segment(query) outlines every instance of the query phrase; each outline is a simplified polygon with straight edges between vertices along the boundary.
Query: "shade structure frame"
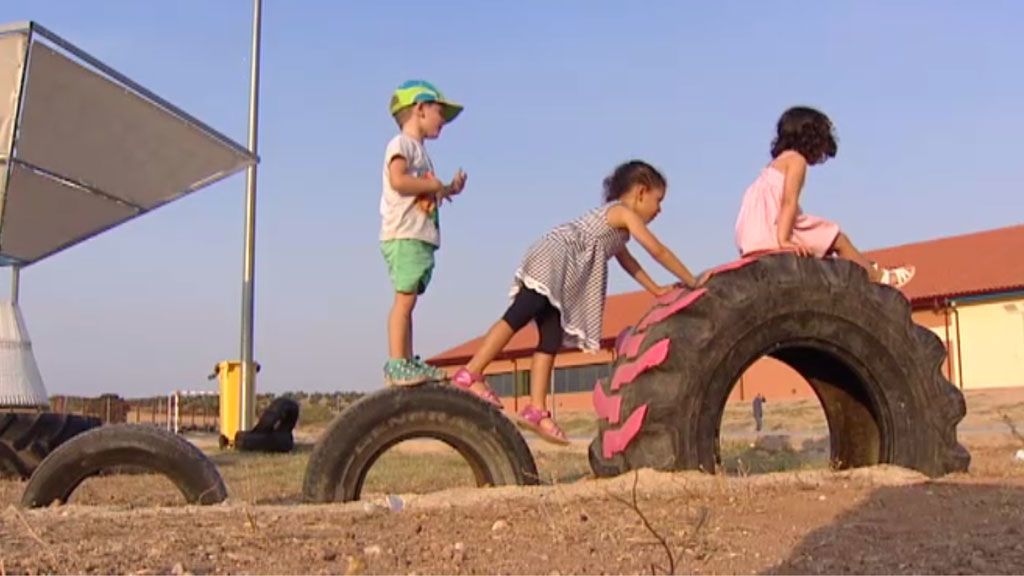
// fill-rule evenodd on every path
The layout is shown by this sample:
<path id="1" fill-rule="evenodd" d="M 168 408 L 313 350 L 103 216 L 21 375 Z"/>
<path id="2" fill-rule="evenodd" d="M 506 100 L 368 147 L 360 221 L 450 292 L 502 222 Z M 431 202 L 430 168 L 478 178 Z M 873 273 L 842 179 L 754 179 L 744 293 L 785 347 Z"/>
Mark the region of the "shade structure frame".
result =
<path id="1" fill-rule="evenodd" d="M 9 120 L 10 142 L 3 142 L 5 134 L 0 122 L 0 265 L 27 266 L 234 174 L 259 161 L 256 154 L 38 24 L 31 22 L 0 26 L 0 43 L 9 38 L 22 38 L 25 46 L 13 114 Z M 109 204 L 110 214 L 88 222 L 68 212 L 75 203 L 40 197 L 39 190 L 25 187 L 25 182 L 45 182 L 49 188 L 57 182 L 70 198 L 86 193 Z M 4 115 L 5 95 L 0 93 L 0 121 Z M 17 177 L 30 172 L 39 178 Z"/>

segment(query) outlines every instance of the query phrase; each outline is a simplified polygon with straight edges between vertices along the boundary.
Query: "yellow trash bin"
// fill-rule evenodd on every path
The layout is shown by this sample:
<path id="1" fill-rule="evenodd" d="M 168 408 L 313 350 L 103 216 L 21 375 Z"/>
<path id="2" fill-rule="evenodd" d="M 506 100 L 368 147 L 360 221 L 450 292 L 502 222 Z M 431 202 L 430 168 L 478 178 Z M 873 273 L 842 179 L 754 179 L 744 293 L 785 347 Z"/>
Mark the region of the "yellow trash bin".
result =
<path id="1" fill-rule="evenodd" d="M 233 445 L 235 438 L 240 426 L 240 410 L 242 390 L 241 371 L 241 361 L 222 361 L 217 364 L 209 378 L 217 378 L 219 383 L 219 398 L 220 402 L 219 415 L 220 445 L 224 447 Z M 259 363 L 254 363 L 255 370 L 259 372 Z"/>

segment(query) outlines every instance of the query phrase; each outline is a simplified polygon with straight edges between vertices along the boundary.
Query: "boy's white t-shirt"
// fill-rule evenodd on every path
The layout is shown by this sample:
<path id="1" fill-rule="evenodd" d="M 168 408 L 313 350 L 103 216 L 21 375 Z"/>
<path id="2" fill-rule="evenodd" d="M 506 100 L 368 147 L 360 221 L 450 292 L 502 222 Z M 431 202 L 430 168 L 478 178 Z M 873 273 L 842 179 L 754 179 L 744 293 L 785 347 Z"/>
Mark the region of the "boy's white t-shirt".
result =
<path id="1" fill-rule="evenodd" d="M 423 144 L 404 134 L 400 134 L 391 139 L 387 146 L 383 170 L 383 186 L 380 207 L 382 221 L 380 241 L 399 239 L 416 239 L 440 247 L 439 231 L 431 216 L 416 206 L 417 196 L 401 195 L 391 187 L 388 174 L 390 161 L 399 156 L 406 160 L 408 168 L 407 173 L 418 178 L 434 172 L 433 165 Z"/>

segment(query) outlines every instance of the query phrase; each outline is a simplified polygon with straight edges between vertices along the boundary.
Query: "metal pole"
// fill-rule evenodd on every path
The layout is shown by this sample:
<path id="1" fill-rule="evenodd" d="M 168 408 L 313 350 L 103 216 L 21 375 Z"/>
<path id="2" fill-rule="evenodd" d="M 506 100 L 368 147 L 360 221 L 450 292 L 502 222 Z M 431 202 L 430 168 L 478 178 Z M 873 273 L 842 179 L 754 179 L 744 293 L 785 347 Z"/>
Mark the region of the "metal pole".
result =
<path id="1" fill-rule="evenodd" d="M 12 305 L 17 305 L 19 300 L 20 278 L 20 266 L 14 265 L 11 269 L 11 299 Z"/>
<path id="2" fill-rule="evenodd" d="M 242 309 L 241 336 L 241 374 L 242 386 L 239 425 L 243 431 L 251 428 L 255 419 L 255 371 L 253 363 L 255 242 L 255 220 L 257 168 L 255 162 L 246 169 L 246 198 Z M 248 148 L 253 155 L 257 155 L 258 103 L 260 42 L 261 18 L 261 0 L 254 0 L 252 31 Z"/>

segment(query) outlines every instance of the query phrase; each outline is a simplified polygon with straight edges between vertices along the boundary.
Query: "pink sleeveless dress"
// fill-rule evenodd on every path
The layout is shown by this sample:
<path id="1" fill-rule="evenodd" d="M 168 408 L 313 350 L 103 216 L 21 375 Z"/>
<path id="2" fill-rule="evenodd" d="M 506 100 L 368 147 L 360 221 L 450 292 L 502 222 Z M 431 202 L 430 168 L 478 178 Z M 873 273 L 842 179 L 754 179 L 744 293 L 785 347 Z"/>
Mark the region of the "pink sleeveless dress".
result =
<path id="1" fill-rule="evenodd" d="M 778 241 L 778 221 L 783 196 L 785 175 L 774 167 L 769 166 L 764 168 L 758 177 L 745 192 L 735 227 L 735 242 L 742 257 L 753 253 L 776 250 L 780 248 Z M 839 227 L 836 223 L 814 216 L 805 214 L 798 208 L 793 227 L 791 239 L 800 244 L 810 247 L 816 256 L 823 257 L 829 253 L 840 231 Z"/>

